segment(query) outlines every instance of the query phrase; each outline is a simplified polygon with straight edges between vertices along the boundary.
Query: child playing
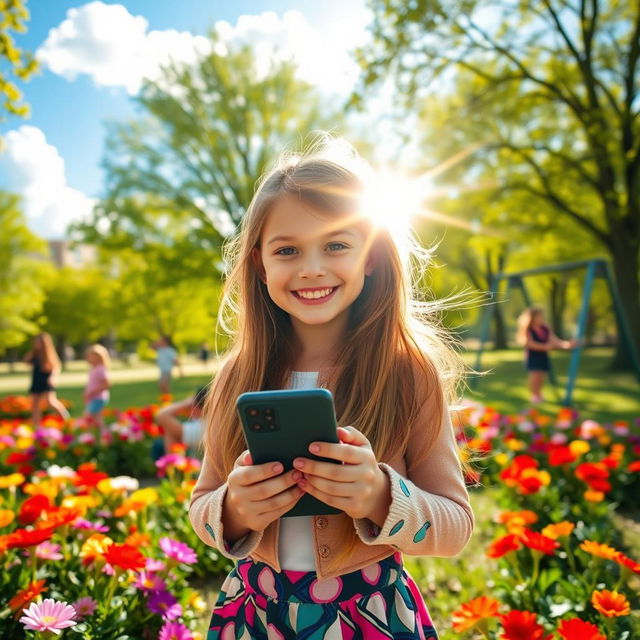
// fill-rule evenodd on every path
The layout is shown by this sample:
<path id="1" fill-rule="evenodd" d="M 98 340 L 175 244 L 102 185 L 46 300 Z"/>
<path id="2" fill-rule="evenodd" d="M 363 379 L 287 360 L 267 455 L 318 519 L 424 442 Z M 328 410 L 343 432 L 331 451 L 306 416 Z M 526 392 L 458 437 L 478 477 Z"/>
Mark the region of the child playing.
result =
<path id="1" fill-rule="evenodd" d="M 518 318 L 518 342 L 525 347 L 526 367 L 528 374 L 528 385 L 531 395 L 531 403 L 536 404 L 543 402 L 542 390 L 546 377 L 551 367 L 549 353 L 552 349 L 573 349 L 577 344 L 575 340 L 562 340 L 555 335 L 545 321 L 543 309 L 533 306 L 525 310 Z"/>
<path id="2" fill-rule="evenodd" d="M 85 411 L 85 416 L 89 417 L 95 425 L 101 429 L 103 428 L 103 410 L 109 398 L 109 389 L 111 385 L 108 376 L 108 369 L 110 365 L 110 358 L 107 349 L 103 346 L 99 344 L 93 344 L 85 351 L 85 358 L 91 367 L 84 393 Z"/>
<path id="3" fill-rule="evenodd" d="M 200 387 L 192 396 L 161 408 L 155 416 L 156 423 L 164 428 L 163 452 L 170 453 L 174 445 L 181 444 L 192 450 L 198 449 L 201 443 L 203 428 L 201 417 L 207 394 L 208 387 Z M 189 419 L 183 422 L 178 419 L 179 415 L 186 411 L 189 415 Z"/>
<path id="4" fill-rule="evenodd" d="M 403 568 L 402 555 L 452 556 L 460 552 L 471 535 L 473 520 L 446 401 L 458 359 L 415 309 L 399 252 L 388 230 L 375 227 L 363 205 L 365 179 L 360 176 L 363 164 L 353 153 L 327 143 L 324 149 L 283 160 L 261 183 L 242 222 L 223 302 L 223 311 L 234 311 L 235 340 L 207 400 L 204 464 L 192 495 L 189 519 L 201 539 L 238 563 L 223 585 L 211 619 L 208 639 L 271 638 L 437 638 L 417 585 Z M 236 396 L 245 391 L 322 386 L 334 393 L 340 444 L 312 443 L 310 451 L 342 465 L 300 457 L 286 474 L 280 463 L 254 465 L 245 446 L 235 407 Z M 307 492 L 342 511 L 336 515 L 280 518 Z"/>
<path id="5" fill-rule="evenodd" d="M 157 363 L 160 373 L 158 384 L 159 390 L 161 394 L 170 394 L 170 385 L 174 366 L 181 366 L 178 357 L 178 353 L 170 337 L 166 335 L 162 335 L 152 346 L 156 351 L 156 357 Z"/>
<path id="6" fill-rule="evenodd" d="M 39 426 L 42 415 L 42 399 L 46 401 L 47 405 L 52 408 L 65 420 L 69 419 L 69 414 L 66 408 L 56 395 L 55 382 L 55 375 L 60 372 L 61 364 L 50 335 L 46 333 L 40 333 L 34 338 L 32 347 L 24 357 L 23 361 L 32 365 L 32 382 L 29 390 L 32 400 L 32 425 L 35 427 Z"/>

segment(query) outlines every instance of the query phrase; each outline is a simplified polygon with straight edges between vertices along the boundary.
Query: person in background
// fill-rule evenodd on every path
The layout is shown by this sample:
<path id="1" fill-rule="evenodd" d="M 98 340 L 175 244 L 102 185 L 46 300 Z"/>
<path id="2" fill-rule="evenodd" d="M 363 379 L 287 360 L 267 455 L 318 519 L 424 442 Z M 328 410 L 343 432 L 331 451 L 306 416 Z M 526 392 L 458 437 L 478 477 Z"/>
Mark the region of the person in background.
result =
<path id="1" fill-rule="evenodd" d="M 519 344 L 525 348 L 525 364 L 528 375 L 528 385 L 531 403 L 536 404 L 543 402 L 542 390 L 547 376 L 551 367 L 549 352 L 554 349 L 562 349 L 566 350 L 574 348 L 577 344 L 575 340 L 563 340 L 557 337 L 546 322 L 543 310 L 536 306 L 531 306 L 523 311 L 518 320 L 518 331 L 517 336 Z"/>
<path id="2" fill-rule="evenodd" d="M 65 420 L 69 419 L 69 414 L 63 403 L 57 398 L 55 386 L 55 377 L 62 367 L 50 335 L 44 332 L 37 335 L 33 341 L 32 346 L 23 359 L 27 363 L 32 364 L 32 380 L 29 392 L 32 399 L 32 425 L 35 427 L 39 426 L 42 416 L 42 401 L 45 400 L 48 406 L 53 409 Z"/>
<path id="3" fill-rule="evenodd" d="M 162 335 L 152 346 L 156 351 L 156 359 L 160 374 L 158 385 L 161 394 L 169 394 L 173 368 L 179 366 L 178 353 L 170 337 L 166 335 Z"/>
<path id="4" fill-rule="evenodd" d="M 210 350 L 209 345 L 206 341 L 201 344 L 199 352 L 199 358 L 205 367 L 207 366 L 210 355 Z"/>
<path id="5" fill-rule="evenodd" d="M 108 375 L 108 371 L 110 364 L 110 357 L 108 351 L 103 345 L 97 344 L 93 344 L 85 351 L 85 358 L 90 365 L 90 369 L 87 382 L 84 393 L 85 412 L 85 416 L 90 417 L 101 430 L 103 426 L 103 411 L 105 406 L 109 399 L 109 389 L 111 385 Z"/>
<path id="6" fill-rule="evenodd" d="M 164 429 L 163 445 L 164 453 L 169 453 L 174 449 L 174 445 L 183 445 L 192 451 L 196 451 L 199 447 L 201 442 L 203 427 L 201 418 L 208 390 L 206 386 L 197 389 L 195 394 L 185 399 L 166 406 L 160 409 L 155 417 L 155 422 Z M 187 413 L 188 420 L 182 422 L 178 417 Z M 154 454 L 159 453 L 157 446 Z"/>

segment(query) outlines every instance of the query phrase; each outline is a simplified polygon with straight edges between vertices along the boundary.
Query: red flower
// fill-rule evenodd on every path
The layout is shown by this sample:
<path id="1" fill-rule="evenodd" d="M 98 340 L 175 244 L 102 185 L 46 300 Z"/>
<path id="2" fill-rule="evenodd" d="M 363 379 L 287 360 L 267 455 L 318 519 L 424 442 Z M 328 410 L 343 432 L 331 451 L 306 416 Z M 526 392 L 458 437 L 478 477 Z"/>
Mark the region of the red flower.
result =
<path id="1" fill-rule="evenodd" d="M 23 464 L 28 462 L 33 459 L 33 454 L 29 453 L 17 452 L 12 452 L 5 460 L 6 464 L 13 465 Z"/>
<path id="2" fill-rule="evenodd" d="M 10 609 L 20 615 L 25 607 L 42 593 L 48 589 L 44 586 L 46 580 L 42 579 L 31 583 L 24 589 L 19 592 L 9 600 L 8 605 Z"/>
<path id="3" fill-rule="evenodd" d="M 74 485 L 78 487 L 92 488 L 96 486 L 100 481 L 109 477 L 107 473 L 96 471 L 94 463 L 86 463 L 79 466 L 76 472 L 76 476 L 73 481 Z"/>
<path id="4" fill-rule="evenodd" d="M 611 490 L 611 485 L 608 481 L 609 475 L 609 471 L 605 465 L 601 463 L 581 463 L 576 469 L 575 473 L 576 477 L 583 481 L 590 486 L 590 488 L 597 491 L 606 492 Z"/>
<path id="5" fill-rule="evenodd" d="M 544 628 L 536 622 L 536 614 L 531 612 L 526 611 L 512 610 L 509 613 L 499 616 L 505 632 L 500 637 L 504 640 L 552 640 L 552 634 L 544 636 Z"/>
<path id="6" fill-rule="evenodd" d="M 555 549 L 559 548 L 560 544 L 555 540 L 529 529 L 524 529 L 520 536 L 520 540 L 524 545 L 533 550 L 541 552 L 547 555 L 553 555 Z"/>
<path id="7" fill-rule="evenodd" d="M 493 541 L 486 552 L 487 556 L 493 558 L 499 558 L 512 551 L 519 549 L 520 547 L 518 536 L 512 534 L 508 534 Z"/>
<path id="8" fill-rule="evenodd" d="M 30 524 L 37 520 L 41 513 L 50 506 L 50 502 L 48 498 L 42 494 L 38 494 L 26 499 L 23 503 L 18 514 L 18 521 L 23 525 Z"/>
<path id="9" fill-rule="evenodd" d="M 37 545 L 51 538 L 54 532 L 53 529 L 47 528 L 49 529 L 36 529 L 34 530 L 18 529 L 11 533 L 8 538 L 7 548 L 28 547 Z"/>
<path id="10" fill-rule="evenodd" d="M 548 456 L 548 461 L 551 466 L 558 466 L 571 463 L 575 461 L 577 457 L 569 447 L 564 445 L 558 445 L 550 450 Z"/>
<path id="11" fill-rule="evenodd" d="M 140 570 L 144 568 L 146 564 L 146 559 L 135 547 L 125 544 L 112 544 L 107 549 L 104 554 L 106 561 L 113 566 L 125 569 Z"/>
<path id="12" fill-rule="evenodd" d="M 630 462 L 628 466 L 628 470 L 631 472 L 640 472 L 640 460 L 636 460 L 631 462 Z"/>
<path id="13" fill-rule="evenodd" d="M 626 567 L 636 574 L 640 574 L 640 564 L 631 558 L 627 556 L 621 552 L 617 552 L 614 556 L 613 559 L 621 565 Z"/>
<path id="14" fill-rule="evenodd" d="M 573 618 L 568 620 L 562 620 L 558 628 L 558 632 L 563 640 L 607 640 L 606 636 L 602 634 L 597 626 L 591 623 L 583 621 L 577 618 Z"/>

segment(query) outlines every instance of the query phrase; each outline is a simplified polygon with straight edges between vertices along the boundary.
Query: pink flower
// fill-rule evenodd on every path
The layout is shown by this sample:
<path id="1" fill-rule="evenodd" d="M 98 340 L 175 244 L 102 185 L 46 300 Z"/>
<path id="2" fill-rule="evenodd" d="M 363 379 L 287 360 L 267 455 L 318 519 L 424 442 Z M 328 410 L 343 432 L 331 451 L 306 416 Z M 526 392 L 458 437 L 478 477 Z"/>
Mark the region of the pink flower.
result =
<path id="1" fill-rule="evenodd" d="M 149 610 L 162 616 L 163 620 L 173 620 L 181 616 L 183 612 L 182 606 L 177 601 L 175 597 L 168 591 L 152 591 L 149 595 L 148 604 Z"/>
<path id="2" fill-rule="evenodd" d="M 166 583 L 158 576 L 152 572 L 144 570 L 139 573 L 134 586 L 145 592 L 156 591 L 165 591 L 167 587 Z"/>
<path id="3" fill-rule="evenodd" d="M 192 564 L 197 563 L 197 554 L 188 545 L 173 539 L 166 537 L 164 537 L 159 539 L 159 546 L 169 558 L 173 559 L 179 563 Z"/>
<path id="4" fill-rule="evenodd" d="M 76 610 L 76 619 L 79 620 L 86 617 L 91 616 L 97 608 L 97 602 L 93 599 L 88 596 L 82 598 L 75 602 L 71 606 Z"/>
<path id="5" fill-rule="evenodd" d="M 192 640 L 193 636 L 187 627 L 180 623 L 176 622 L 166 622 L 159 632 L 158 640 Z"/>
<path id="6" fill-rule="evenodd" d="M 35 551 L 36 557 L 40 559 L 51 560 L 59 560 L 63 559 L 63 555 L 59 552 L 62 546 L 52 543 L 49 541 L 45 541 L 36 546 Z"/>
<path id="7" fill-rule="evenodd" d="M 24 609 L 24 614 L 19 621 L 24 624 L 26 630 L 43 631 L 50 631 L 57 635 L 65 628 L 73 626 L 77 624 L 74 619 L 76 615 L 76 611 L 73 606 L 69 605 L 65 602 L 57 602 L 47 597 L 42 603 L 32 602 L 28 609 Z"/>

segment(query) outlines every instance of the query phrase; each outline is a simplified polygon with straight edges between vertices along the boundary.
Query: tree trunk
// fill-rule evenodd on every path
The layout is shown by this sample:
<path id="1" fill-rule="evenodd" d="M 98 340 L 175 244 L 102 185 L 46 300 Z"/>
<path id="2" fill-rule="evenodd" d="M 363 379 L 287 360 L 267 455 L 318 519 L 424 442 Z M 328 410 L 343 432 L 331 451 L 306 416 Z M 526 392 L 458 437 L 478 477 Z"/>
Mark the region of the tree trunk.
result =
<path id="1" fill-rule="evenodd" d="M 640 299 L 639 260 L 638 248 L 633 246 L 633 242 L 623 237 L 618 237 L 612 256 L 614 277 L 622 307 L 621 311 L 625 316 L 627 325 L 631 334 L 631 339 L 635 349 L 636 356 L 640 358 Z M 625 342 L 620 326 L 618 326 L 618 333 L 615 357 L 612 363 L 612 368 L 618 370 L 632 370 L 632 361 L 629 351 L 629 347 Z"/>
<path id="2" fill-rule="evenodd" d="M 508 344 L 507 329 L 503 311 L 499 305 L 495 305 L 493 318 L 494 322 L 494 349 L 499 350 L 508 348 Z"/>

